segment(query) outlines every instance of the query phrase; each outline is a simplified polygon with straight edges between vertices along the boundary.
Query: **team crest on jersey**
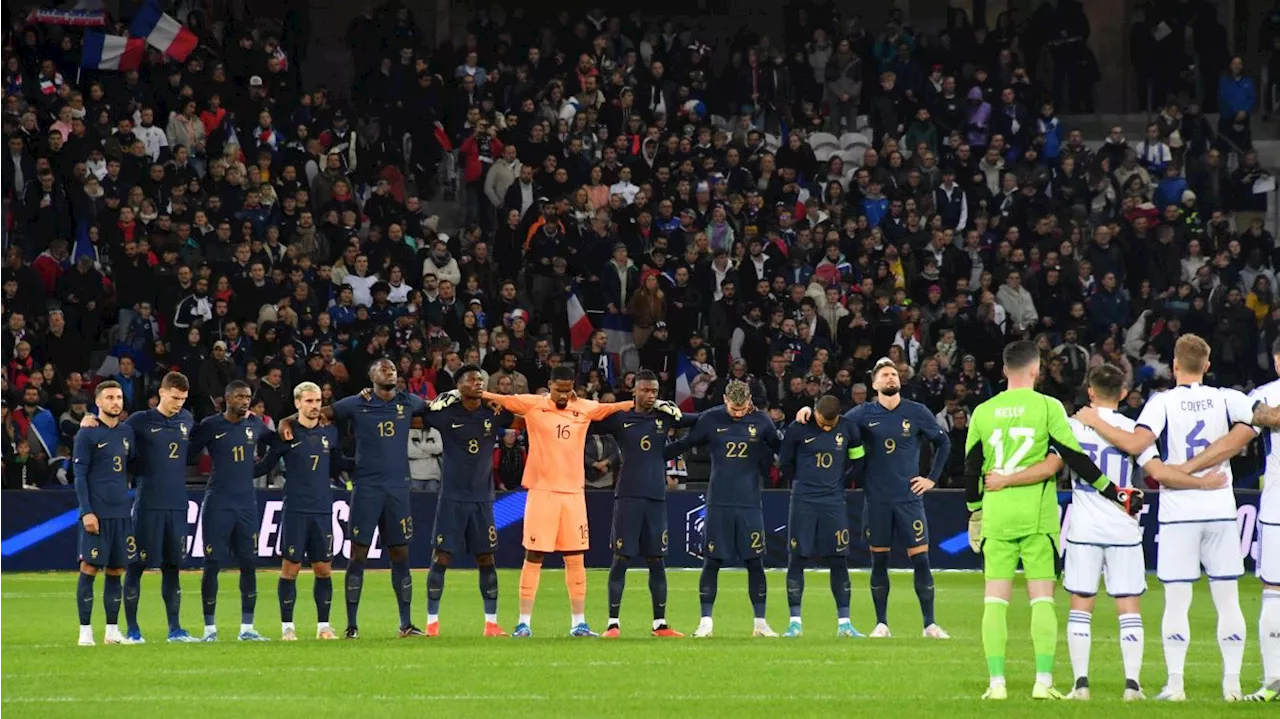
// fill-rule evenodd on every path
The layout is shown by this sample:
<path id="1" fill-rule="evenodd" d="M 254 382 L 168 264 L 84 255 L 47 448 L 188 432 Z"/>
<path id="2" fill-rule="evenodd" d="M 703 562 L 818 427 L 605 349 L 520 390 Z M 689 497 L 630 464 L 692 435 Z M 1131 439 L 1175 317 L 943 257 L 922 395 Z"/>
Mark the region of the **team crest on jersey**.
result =
<path id="1" fill-rule="evenodd" d="M 662 430 L 663 428 L 663 420 L 661 419 L 655 419 L 655 426 L 657 430 Z"/>
<path id="2" fill-rule="evenodd" d="M 254 439 L 253 431 L 251 427 L 246 427 L 246 437 L 248 441 L 252 442 Z"/>
<path id="3" fill-rule="evenodd" d="M 325 451 L 329 451 L 329 444 L 328 440 L 326 436 L 321 436 L 320 438 L 322 447 Z"/>
<path id="4" fill-rule="evenodd" d="M 903 418 L 902 423 L 902 432 L 903 436 L 909 436 L 911 431 L 911 425 L 909 420 Z"/>
<path id="5" fill-rule="evenodd" d="M 180 424 L 179 427 L 182 435 L 185 440 L 188 435 L 188 427 L 184 424 Z"/>
<path id="6" fill-rule="evenodd" d="M 844 440 L 841 433 L 837 433 L 834 438 L 835 444 L 838 449 L 841 448 Z"/>
<path id="7" fill-rule="evenodd" d="M 395 406 L 397 414 L 397 419 L 403 419 L 404 415 L 404 404 L 396 404 Z"/>
<path id="8" fill-rule="evenodd" d="M 127 453 L 129 452 L 129 441 L 126 439 L 122 439 L 124 451 Z"/>
<path id="9" fill-rule="evenodd" d="M 483 424 L 484 436 L 489 437 L 492 432 L 492 422 L 488 419 L 484 419 Z"/>
<path id="10" fill-rule="evenodd" d="M 748 433 L 751 438 L 755 438 L 757 434 L 757 427 L 754 425 L 748 425 Z"/>

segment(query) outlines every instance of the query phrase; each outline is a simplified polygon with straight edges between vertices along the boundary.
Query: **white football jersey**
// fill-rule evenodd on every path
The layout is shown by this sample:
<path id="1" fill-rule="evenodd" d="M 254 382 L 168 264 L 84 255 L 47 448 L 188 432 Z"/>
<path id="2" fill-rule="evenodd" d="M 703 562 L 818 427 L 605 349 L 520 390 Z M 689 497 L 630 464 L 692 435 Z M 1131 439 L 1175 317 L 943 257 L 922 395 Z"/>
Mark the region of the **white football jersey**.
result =
<path id="1" fill-rule="evenodd" d="M 1165 463 L 1180 464 L 1189 460 L 1229 432 L 1234 423 L 1252 424 L 1254 401 L 1235 389 L 1210 387 L 1197 383 L 1179 386 L 1152 396 L 1145 405 L 1137 421 L 1137 426 L 1149 429 L 1156 437 L 1156 444 Z M 1159 519 L 1160 523 L 1235 520 L 1236 508 L 1233 487 L 1229 486 L 1213 490 L 1178 489 L 1162 488 L 1159 505 Z M 1219 466 L 1202 470 L 1201 475 L 1214 470 L 1222 470 L 1231 478 L 1230 462 L 1223 462 Z"/>
<path id="2" fill-rule="evenodd" d="M 1067 539 L 1072 543 L 1111 546 L 1141 545 L 1143 537 L 1137 518 L 1128 516 L 1117 504 L 1101 496 L 1093 486 L 1072 473 L 1072 510 Z M 1082 449 L 1115 485 L 1122 488 L 1141 486 L 1143 471 L 1139 468 L 1158 456 L 1158 450 L 1153 446 L 1147 449 L 1135 463 L 1132 457 L 1110 444 L 1095 431 L 1072 418 L 1069 424 Z M 1111 425 L 1132 432 L 1137 423 L 1112 409 L 1098 408 L 1101 419 Z"/>
<path id="3" fill-rule="evenodd" d="M 1258 520 L 1270 524 L 1280 524 L 1280 429 L 1254 428 L 1263 435 L 1265 462 L 1264 466 L 1263 485 Z M 1280 406 L 1280 380 L 1276 380 L 1257 388 L 1249 395 L 1252 400 L 1274 406 Z"/>

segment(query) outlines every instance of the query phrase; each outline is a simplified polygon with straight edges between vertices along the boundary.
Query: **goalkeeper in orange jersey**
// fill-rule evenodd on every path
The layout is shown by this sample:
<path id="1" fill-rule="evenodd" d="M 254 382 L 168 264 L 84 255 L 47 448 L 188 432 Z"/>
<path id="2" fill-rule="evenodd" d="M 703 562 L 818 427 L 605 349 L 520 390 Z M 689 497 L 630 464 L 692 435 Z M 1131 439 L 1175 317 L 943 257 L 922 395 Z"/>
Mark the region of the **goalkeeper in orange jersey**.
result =
<path id="1" fill-rule="evenodd" d="M 552 368 L 547 395 L 504 395 L 485 392 L 482 398 L 496 403 L 514 414 L 523 415 L 529 436 L 529 453 L 522 480 L 527 492 L 523 539 L 526 554 L 520 577 L 520 616 L 512 637 L 531 637 L 530 622 L 544 555 L 557 551 L 563 556 L 571 611 L 571 636 L 595 637 L 585 619 L 586 579 L 584 555 L 589 546 L 589 530 L 584 492 L 585 480 L 583 459 L 590 422 L 603 420 L 615 413 L 634 408 L 634 402 L 600 403 L 576 397 L 573 369 L 565 367 Z M 654 408 L 676 418 L 682 413 L 674 403 L 661 401 Z M 431 404 L 431 409 L 442 408 L 458 398 L 452 393 L 446 393 Z"/>

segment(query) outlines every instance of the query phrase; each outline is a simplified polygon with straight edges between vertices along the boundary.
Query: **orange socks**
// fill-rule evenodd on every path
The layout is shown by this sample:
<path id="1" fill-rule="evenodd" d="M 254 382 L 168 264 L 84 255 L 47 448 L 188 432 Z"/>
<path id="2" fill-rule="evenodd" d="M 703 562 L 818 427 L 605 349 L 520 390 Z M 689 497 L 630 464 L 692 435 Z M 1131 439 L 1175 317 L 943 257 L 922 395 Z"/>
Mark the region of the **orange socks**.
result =
<path id="1" fill-rule="evenodd" d="M 519 585 L 519 596 L 522 601 L 533 601 L 537 593 L 542 567 L 542 563 L 535 563 L 525 560 L 521 569 Z M 579 561 L 579 568 L 582 573 L 585 591 L 585 570 Z"/>
<path id="2" fill-rule="evenodd" d="M 584 556 L 580 554 L 564 556 L 566 586 L 571 599 L 585 599 L 587 591 L 587 585 Z"/>

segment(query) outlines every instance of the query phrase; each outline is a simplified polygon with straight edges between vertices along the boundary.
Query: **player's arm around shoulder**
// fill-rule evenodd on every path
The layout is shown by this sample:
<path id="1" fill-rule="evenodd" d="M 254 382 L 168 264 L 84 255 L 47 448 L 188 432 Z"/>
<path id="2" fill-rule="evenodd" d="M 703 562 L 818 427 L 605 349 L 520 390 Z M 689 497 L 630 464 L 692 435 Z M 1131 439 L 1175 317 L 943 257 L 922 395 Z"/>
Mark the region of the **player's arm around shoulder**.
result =
<path id="1" fill-rule="evenodd" d="M 692 448 L 707 443 L 709 427 L 715 423 L 715 415 L 710 412 L 704 412 L 695 425 L 681 438 L 667 444 L 663 451 L 663 458 L 669 460 L 679 457 Z"/>
<path id="2" fill-rule="evenodd" d="M 515 414 L 526 414 L 531 410 L 547 400 L 544 396 L 533 394 L 506 395 L 485 391 L 482 395 L 482 399 L 496 403 L 504 409 Z"/>
<path id="3" fill-rule="evenodd" d="M 630 401 L 607 403 L 601 403 L 590 400 L 580 399 L 576 401 L 584 404 L 584 409 L 580 410 L 591 420 L 596 421 L 605 419 L 619 412 L 628 411 L 635 408 L 634 402 Z"/>

